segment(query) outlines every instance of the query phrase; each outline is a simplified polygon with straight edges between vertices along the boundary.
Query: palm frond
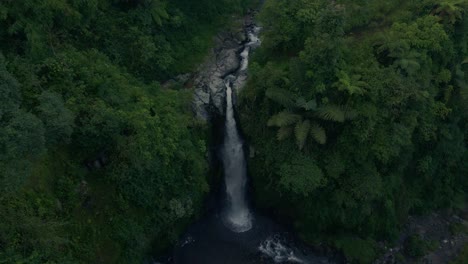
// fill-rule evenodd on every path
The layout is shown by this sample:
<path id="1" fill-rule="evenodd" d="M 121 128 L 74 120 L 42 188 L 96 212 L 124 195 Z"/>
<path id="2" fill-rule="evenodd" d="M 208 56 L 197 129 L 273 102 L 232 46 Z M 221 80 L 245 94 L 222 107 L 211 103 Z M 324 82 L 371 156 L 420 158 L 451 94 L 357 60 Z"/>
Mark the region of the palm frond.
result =
<path id="1" fill-rule="evenodd" d="M 421 67 L 419 63 L 416 60 L 412 59 L 402 59 L 398 60 L 394 63 L 411 75 L 416 73 Z"/>
<path id="2" fill-rule="evenodd" d="M 307 139 L 307 138 L 311 124 L 309 120 L 306 120 L 302 122 L 298 122 L 295 127 L 295 135 L 297 144 L 300 150 L 302 150 L 304 146 Z"/>
<path id="3" fill-rule="evenodd" d="M 336 105 L 325 105 L 327 106 L 320 107 L 317 111 L 317 115 L 321 118 L 328 121 L 343 122 L 345 121 L 345 113 L 341 107 Z"/>
<path id="4" fill-rule="evenodd" d="M 271 100 L 285 107 L 290 107 L 294 106 L 294 96 L 290 91 L 280 88 L 270 88 L 266 90 L 266 96 Z"/>
<path id="5" fill-rule="evenodd" d="M 277 136 L 277 140 L 282 141 L 290 137 L 293 131 L 293 128 L 289 126 L 284 126 L 286 127 L 281 127 L 278 129 Z"/>
<path id="6" fill-rule="evenodd" d="M 337 75 L 338 79 L 339 80 L 332 85 L 337 88 L 338 88 L 339 91 L 344 91 L 350 94 L 351 95 L 356 94 L 360 95 L 364 93 L 365 90 L 362 87 L 366 86 L 367 84 L 359 79 L 362 77 L 359 75 L 351 75 L 353 76 L 348 75 L 345 71 L 340 71 Z"/>
<path id="7" fill-rule="evenodd" d="M 299 97 L 296 101 L 296 106 L 304 109 L 308 111 L 313 110 L 315 110 L 317 106 L 317 103 L 315 99 L 309 100 L 311 101 L 306 101 L 306 99 L 302 97 Z"/>
<path id="8" fill-rule="evenodd" d="M 327 140 L 327 138 L 325 130 L 323 127 L 316 123 L 312 123 L 310 129 L 310 133 L 311 135 L 314 139 L 316 141 L 320 144 L 325 144 Z"/>
<path id="9" fill-rule="evenodd" d="M 271 117 L 268 121 L 267 125 L 270 126 L 274 126 L 278 127 L 289 126 L 294 124 L 302 120 L 302 118 L 300 115 L 292 113 L 288 111 L 283 111 Z"/>
<path id="10" fill-rule="evenodd" d="M 461 98 L 467 102 L 468 104 L 468 85 L 465 85 L 460 88 L 460 92 Z"/>
<path id="11" fill-rule="evenodd" d="M 358 112 L 353 109 L 351 109 L 351 108 L 347 106 L 343 108 L 345 116 L 345 120 L 352 120 L 356 118 L 357 118 L 358 114 Z"/>

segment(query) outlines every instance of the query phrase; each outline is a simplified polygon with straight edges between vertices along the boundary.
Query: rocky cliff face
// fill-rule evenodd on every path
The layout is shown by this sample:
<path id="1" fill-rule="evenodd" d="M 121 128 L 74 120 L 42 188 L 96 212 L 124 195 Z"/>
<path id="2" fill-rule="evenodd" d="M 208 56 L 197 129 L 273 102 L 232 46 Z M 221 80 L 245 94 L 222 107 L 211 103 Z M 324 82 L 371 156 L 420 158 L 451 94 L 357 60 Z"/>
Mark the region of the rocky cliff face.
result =
<path id="1" fill-rule="evenodd" d="M 225 93 L 225 88 L 224 79 L 229 75 L 238 72 L 245 75 L 242 71 L 242 53 L 251 48 L 249 46 L 251 33 L 255 28 L 252 18 L 254 14 L 252 12 L 242 20 L 241 26 L 228 32 L 224 32 L 217 35 L 215 42 L 215 47 L 210 53 L 206 61 L 199 68 L 195 76 L 194 81 L 195 93 L 193 103 L 193 110 L 197 118 L 208 121 L 212 114 L 224 115 Z"/>

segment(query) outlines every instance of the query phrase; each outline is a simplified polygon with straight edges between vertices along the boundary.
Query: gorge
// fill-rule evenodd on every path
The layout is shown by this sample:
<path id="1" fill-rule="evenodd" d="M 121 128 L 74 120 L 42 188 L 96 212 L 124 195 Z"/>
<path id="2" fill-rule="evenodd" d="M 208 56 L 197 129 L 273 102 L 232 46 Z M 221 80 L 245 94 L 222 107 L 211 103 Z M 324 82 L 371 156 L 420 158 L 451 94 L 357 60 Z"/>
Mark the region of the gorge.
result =
<path id="1" fill-rule="evenodd" d="M 199 264 L 347 263 L 358 264 L 438 263 L 463 264 L 468 262 L 468 0 L 416 0 L 412 1 L 326 0 L 8 0 L 0 1 L 0 263 Z"/>
<path id="2" fill-rule="evenodd" d="M 225 60 L 230 56 L 217 56 L 215 71 L 212 76 L 206 76 L 205 83 L 201 80 L 195 97 L 194 108 L 199 117 L 208 117 L 208 122 L 211 115 L 219 115 L 224 116 L 224 124 L 223 129 L 213 132 L 224 138 L 222 143 L 214 152 L 222 162 L 223 172 L 222 186 L 212 188 L 220 188 L 219 200 L 214 208 L 189 228 L 175 248 L 173 262 L 179 264 L 208 264 L 231 263 L 235 264 L 264 263 L 328 263 L 326 259 L 313 256 L 309 250 L 294 239 L 294 236 L 269 219 L 259 214 L 252 208 L 248 199 L 248 181 L 246 156 L 244 151 L 247 147 L 240 133 L 236 119 L 235 108 L 236 96 L 244 86 L 247 79 L 247 73 L 250 53 L 261 44 L 258 35 L 261 29 L 252 23 L 252 16 L 246 19 L 245 31 L 246 41 L 239 43 L 239 47 L 229 46 L 228 50 L 220 50 L 217 54 L 236 54 L 236 59 Z M 197 108 L 200 104 L 200 93 L 202 93 L 205 88 L 210 99 L 204 108 Z M 231 38 L 223 41 L 232 42 Z M 206 109 L 217 109 L 210 112 Z"/>

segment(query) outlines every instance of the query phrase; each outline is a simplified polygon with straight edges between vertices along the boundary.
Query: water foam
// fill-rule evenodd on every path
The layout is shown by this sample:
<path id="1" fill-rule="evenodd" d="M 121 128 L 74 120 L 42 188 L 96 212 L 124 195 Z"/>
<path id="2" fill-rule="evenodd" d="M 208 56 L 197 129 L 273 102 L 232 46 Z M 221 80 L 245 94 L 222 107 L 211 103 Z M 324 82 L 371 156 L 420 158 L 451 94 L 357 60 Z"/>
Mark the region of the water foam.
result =
<path id="1" fill-rule="evenodd" d="M 283 263 L 287 262 L 292 263 L 308 263 L 301 259 L 295 254 L 293 249 L 283 244 L 281 240 L 280 236 L 274 236 L 269 238 L 264 241 L 259 245 L 258 250 L 264 254 L 272 259 L 276 263 Z"/>
<path id="2" fill-rule="evenodd" d="M 247 177 L 246 164 L 242 141 L 238 132 L 234 114 L 231 83 L 228 78 L 226 81 L 226 121 L 225 126 L 226 130 L 225 139 L 222 151 L 227 199 L 227 204 L 224 215 L 224 219 L 230 229 L 236 232 L 244 232 L 250 230 L 252 225 L 251 213 L 246 198 L 246 185 Z"/>

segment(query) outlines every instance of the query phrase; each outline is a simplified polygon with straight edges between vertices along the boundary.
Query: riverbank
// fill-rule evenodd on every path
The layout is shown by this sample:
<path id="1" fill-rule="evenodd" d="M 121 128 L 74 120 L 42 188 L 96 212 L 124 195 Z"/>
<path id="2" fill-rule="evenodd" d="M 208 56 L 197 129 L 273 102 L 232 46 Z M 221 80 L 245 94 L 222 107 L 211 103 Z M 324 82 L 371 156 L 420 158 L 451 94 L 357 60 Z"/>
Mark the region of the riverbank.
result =
<path id="1" fill-rule="evenodd" d="M 434 212 L 428 215 L 422 216 L 413 216 L 409 217 L 407 222 L 402 229 L 399 239 L 391 246 L 380 244 L 381 249 L 384 253 L 375 262 L 375 264 L 394 264 L 403 262 L 406 263 L 451 263 L 455 261 L 463 250 L 466 250 L 468 243 L 468 209 L 456 212 L 444 211 Z M 465 255 L 464 261 L 468 260 Z"/>

